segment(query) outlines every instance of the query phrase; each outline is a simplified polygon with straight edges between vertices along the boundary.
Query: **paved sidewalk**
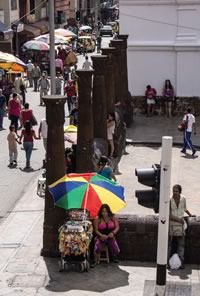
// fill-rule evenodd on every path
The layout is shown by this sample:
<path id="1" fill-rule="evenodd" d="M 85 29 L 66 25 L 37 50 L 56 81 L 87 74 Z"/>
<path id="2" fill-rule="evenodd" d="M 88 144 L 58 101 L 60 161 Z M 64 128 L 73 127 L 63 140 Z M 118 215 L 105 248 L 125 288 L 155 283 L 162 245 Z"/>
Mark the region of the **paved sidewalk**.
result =
<path id="1" fill-rule="evenodd" d="M 123 261 L 118 265 L 114 264 L 102 264 L 86 273 L 80 273 L 75 270 L 62 273 L 58 273 L 58 259 L 47 258 L 43 259 L 40 255 L 42 243 L 43 209 L 44 203 L 44 199 L 40 198 L 35 194 L 36 182 L 33 182 L 11 213 L 0 226 L 0 295 L 3 296 L 38 296 L 65 295 L 74 296 L 78 295 L 83 296 L 96 296 L 100 295 L 111 296 L 152 296 L 153 284 L 156 277 L 156 273 L 155 264 Z M 200 286 L 200 277 L 199 266 L 187 266 L 185 270 L 168 272 L 169 289 L 175 292 L 167 295 L 194 296 L 199 296 Z"/>

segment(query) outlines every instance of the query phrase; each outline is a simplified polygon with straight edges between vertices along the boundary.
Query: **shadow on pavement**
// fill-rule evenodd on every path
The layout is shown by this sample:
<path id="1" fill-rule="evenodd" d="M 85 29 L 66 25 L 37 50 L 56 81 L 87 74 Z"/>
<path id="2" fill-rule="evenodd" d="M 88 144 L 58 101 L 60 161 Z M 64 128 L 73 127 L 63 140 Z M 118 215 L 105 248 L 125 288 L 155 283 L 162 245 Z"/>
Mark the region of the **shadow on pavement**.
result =
<path id="1" fill-rule="evenodd" d="M 31 168 L 33 167 L 27 168 L 26 167 L 22 168 L 20 167 L 19 169 L 24 172 L 29 173 L 35 172 L 40 170 L 42 168 L 35 169 Z"/>
<path id="2" fill-rule="evenodd" d="M 185 269 L 171 270 L 171 268 L 168 272 L 169 275 L 172 276 L 177 276 L 175 277 L 179 276 L 180 279 L 185 280 L 189 279 L 192 273 L 192 269 L 194 269 L 194 268 L 190 266 L 186 266 L 188 267 L 185 267 Z"/>
<path id="3" fill-rule="evenodd" d="M 121 270 L 119 266 L 115 264 L 101 264 L 92 269 L 87 272 L 80 273 L 79 271 L 74 268 L 68 271 L 60 273 L 58 265 L 59 258 L 53 259 L 55 258 L 44 258 L 50 279 L 49 284 L 45 288 L 46 290 L 54 292 L 63 292 L 73 290 L 78 290 L 99 292 L 99 293 L 103 292 L 120 287 L 127 286 L 129 285 L 128 279 L 129 277 L 129 273 L 123 270 Z"/>

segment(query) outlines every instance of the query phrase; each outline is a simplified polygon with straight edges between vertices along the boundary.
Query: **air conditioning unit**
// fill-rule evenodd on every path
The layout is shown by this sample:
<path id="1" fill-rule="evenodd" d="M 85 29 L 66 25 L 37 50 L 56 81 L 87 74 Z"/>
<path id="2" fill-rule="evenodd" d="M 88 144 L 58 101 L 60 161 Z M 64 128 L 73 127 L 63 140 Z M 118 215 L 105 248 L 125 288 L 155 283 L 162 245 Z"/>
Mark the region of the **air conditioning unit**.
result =
<path id="1" fill-rule="evenodd" d="M 27 22 L 30 23 L 34 23 L 35 21 L 35 14 L 31 14 L 27 16 Z"/>

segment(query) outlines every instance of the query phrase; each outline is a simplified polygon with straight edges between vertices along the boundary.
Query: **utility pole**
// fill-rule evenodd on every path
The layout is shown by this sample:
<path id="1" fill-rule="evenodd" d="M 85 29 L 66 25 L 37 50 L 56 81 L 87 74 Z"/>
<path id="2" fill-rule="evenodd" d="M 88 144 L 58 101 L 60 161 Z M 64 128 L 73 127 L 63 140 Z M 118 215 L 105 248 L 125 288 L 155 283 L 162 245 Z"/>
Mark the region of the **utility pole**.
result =
<path id="1" fill-rule="evenodd" d="M 55 26 L 54 21 L 55 23 L 54 3 L 54 0 L 49 0 L 49 25 L 50 43 L 50 73 L 51 91 L 51 95 L 54 95 L 56 90 L 55 83 L 55 75 L 56 77 L 55 68 L 55 34 L 54 29 L 55 31 Z"/>
<path id="2" fill-rule="evenodd" d="M 161 170 L 160 193 L 159 213 L 158 236 L 157 259 L 157 271 L 156 284 L 154 294 L 156 296 L 164 296 L 166 287 L 166 269 L 168 253 L 168 240 L 169 218 L 169 204 L 170 200 L 171 182 L 170 183 L 171 175 L 172 149 L 172 137 L 164 136 L 166 137 L 162 137 L 162 147 L 161 166 Z"/>

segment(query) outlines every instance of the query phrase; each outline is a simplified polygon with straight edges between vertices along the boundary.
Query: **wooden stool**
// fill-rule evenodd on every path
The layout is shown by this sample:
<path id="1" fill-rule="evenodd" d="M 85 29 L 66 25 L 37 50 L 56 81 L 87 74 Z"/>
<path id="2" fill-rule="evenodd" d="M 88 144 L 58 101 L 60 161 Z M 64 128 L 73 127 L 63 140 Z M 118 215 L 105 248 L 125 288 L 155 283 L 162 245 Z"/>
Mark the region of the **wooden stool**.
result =
<path id="1" fill-rule="evenodd" d="M 46 178 L 41 177 L 38 179 L 37 190 L 37 194 L 41 197 L 45 196 L 46 184 Z"/>
<path id="2" fill-rule="evenodd" d="M 108 247 L 106 244 L 101 251 L 99 255 L 98 262 L 99 263 L 102 261 L 109 263 L 110 261 L 109 256 L 109 252 Z"/>

